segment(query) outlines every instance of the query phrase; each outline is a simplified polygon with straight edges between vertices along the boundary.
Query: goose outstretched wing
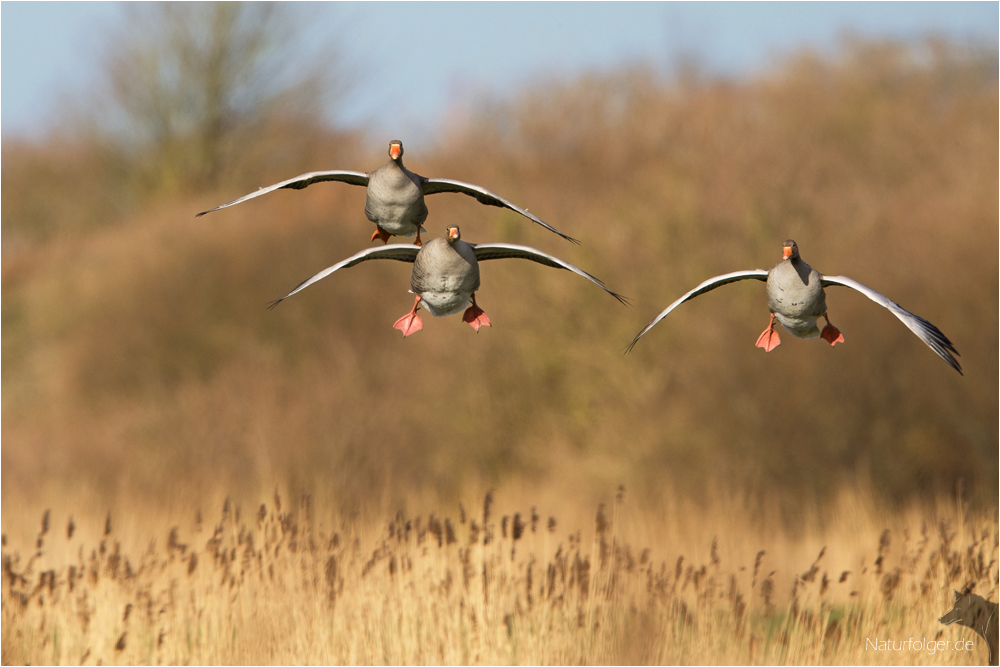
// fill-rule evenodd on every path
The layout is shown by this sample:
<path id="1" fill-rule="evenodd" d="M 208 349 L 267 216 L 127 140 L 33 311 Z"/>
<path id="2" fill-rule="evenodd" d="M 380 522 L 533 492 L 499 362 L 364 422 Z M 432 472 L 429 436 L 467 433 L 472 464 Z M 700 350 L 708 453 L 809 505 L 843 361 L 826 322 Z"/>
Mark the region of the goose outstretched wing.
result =
<path id="1" fill-rule="evenodd" d="M 963 375 L 961 367 L 954 355 L 960 355 L 947 337 L 934 325 L 928 321 L 908 311 L 879 292 L 852 279 L 842 276 L 822 276 L 822 286 L 845 286 L 860 292 L 876 303 L 888 309 L 918 337 L 946 362 L 959 373 Z"/>
<path id="2" fill-rule="evenodd" d="M 759 270 L 742 271 L 716 276 L 705 281 L 671 304 L 651 321 L 633 340 L 626 348 L 625 353 L 630 352 L 638 340 L 674 309 L 686 301 L 724 285 L 742 280 L 753 279 L 767 282 L 768 270 Z"/>
<path id="3" fill-rule="evenodd" d="M 569 263 L 531 247 L 511 244 L 480 244 L 473 246 L 475 255 L 478 261 L 507 258 L 516 258 L 527 259 L 550 267 L 568 270 L 596 284 L 623 304 L 628 305 L 627 298 L 607 288 L 601 280 Z"/>
<path id="4" fill-rule="evenodd" d="M 314 183 L 325 181 L 341 181 L 354 185 L 367 186 L 369 181 L 368 173 L 363 172 L 339 170 L 319 171 L 306 173 L 270 186 L 261 188 L 254 192 L 209 210 L 198 213 L 196 217 L 241 203 L 250 199 L 258 197 L 278 189 L 302 189 Z"/>
<path id="5" fill-rule="evenodd" d="M 462 193 L 474 197 L 482 204 L 505 208 L 514 211 L 575 244 L 580 244 L 577 240 L 561 232 L 531 213 L 481 186 L 449 179 L 431 178 L 424 178 L 422 187 L 424 195 L 434 194 L 444 192 L 451 192 Z"/>
<path id="6" fill-rule="evenodd" d="M 323 270 L 300 284 L 284 296 L 269 303 L 268 308 L 272 309 L 279 303 L 316 282 L 343 268 L 349 268 L 367 260 L 388 259 L 413 263 L 421 246 L 405 244 L 394 244 L 380 247 L 368 248 L 338 263 Z"/>

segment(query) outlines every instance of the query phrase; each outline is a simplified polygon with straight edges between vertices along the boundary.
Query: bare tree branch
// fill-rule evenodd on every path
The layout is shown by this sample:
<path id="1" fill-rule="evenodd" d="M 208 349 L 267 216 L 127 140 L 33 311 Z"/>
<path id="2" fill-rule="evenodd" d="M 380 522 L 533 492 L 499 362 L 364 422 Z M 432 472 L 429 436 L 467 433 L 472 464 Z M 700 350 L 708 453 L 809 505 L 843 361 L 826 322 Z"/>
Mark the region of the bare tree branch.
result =
<path id="1" fill-rule="evenodd" d="M 322 127 L 328 94 L 345 80 L 337 77 L 337 57 L 328 44 L 321 44 L 320 54 L 306 52 L 306 17 L 300 9 L 276 3 L 197 3 L 129 4 L 123 27 L 111 36 L 105 60 L 106 81 L 99 91 L 103 98 L 101 124 L 131 160 L 140 189 L 153 192 L 216 188 L 246 156 L 247 146 L 277 124 Z"/>

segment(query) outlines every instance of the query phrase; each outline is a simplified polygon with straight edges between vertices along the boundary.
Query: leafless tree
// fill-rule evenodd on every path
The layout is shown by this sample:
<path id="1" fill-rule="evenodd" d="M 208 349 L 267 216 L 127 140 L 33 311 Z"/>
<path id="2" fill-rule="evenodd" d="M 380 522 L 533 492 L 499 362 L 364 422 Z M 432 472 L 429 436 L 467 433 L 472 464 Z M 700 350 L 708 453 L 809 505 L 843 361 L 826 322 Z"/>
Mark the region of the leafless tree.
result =
<path id="1" fill-rule="evenodd" d="M 323 127 L 324 106 L 333 90 L 344 85 L 336 54 L 331 45 L 309 31 L 307 12 L 316 10 L 277 3 L 193 3 L 128 4 L 126 19 L 109 36 L 105 60 L 105 79 L 97 92 L 102 101 L 99 123 L 121 149 L 138 187 L 144 194 L 208 189 L 216 186 L 256 152 L 270 129 L 278 126 Z"/>

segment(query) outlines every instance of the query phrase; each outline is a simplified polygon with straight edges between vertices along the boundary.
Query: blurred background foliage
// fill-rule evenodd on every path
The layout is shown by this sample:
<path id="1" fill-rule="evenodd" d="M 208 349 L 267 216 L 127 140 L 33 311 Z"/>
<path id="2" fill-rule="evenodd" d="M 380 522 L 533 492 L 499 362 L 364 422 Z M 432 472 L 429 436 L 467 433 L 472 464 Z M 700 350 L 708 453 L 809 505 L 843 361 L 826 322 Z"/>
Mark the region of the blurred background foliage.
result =
<path id="1" fill-rule="evenodd" d="M 337 168 L 370 171 L 385 162 L 388 139 L 328 125 L 319 111 L 348 80 L 333 51 L 318 70 L 294 50 L 296 18 L 266 4 L 141 6 L 106 58 L 107 87 L 66 110 L 66 122 L 41 141 L 3 141 L 3 497 L 23 499 L 53 489 L 152 499 L 172 492 L 253 494 L 278 483 L 321 491 L 348 508 L 373 497 L 395 502 L 417 488 L 447 499 L 492 484 L 557 485 L 585 498 L 625 483 L 636 497 L 655 503 L 666 488 L 696 500 L 723 488 L 753 498 L 779 498 L 791 519 L 802 500 L 820 501 L 863 478 L 892 504 L 962 489 L 975 501 L 995 504 L 997 483 L 998 96 L 997 53 L 933 39 L 908 44 L 846 39 L 836 57 L 794 53 L 757 78 L 736 81 L 707 76 L 690 66 L 667 78 L 639 66 L 566 80 L 541 80 L 512 99 L 484 99 L 466 120 L 443 129 L 431 151 L 407 153 L 406 165 L 419 173 L 483 184 L 584 242 L 576 248 L 513 214 L 453 194 L 430 198 L 429 236 L 458 223 L 467 241 L 525 243 L 555 254 L 596 275 L 636 301 L 629 310 L 571 274 L 514 261 L 485 264 L 479 299 L 495 326 L 476 335 L 457 318 L 430 319 L 422 333 L 404 341 L 390 325 L 410 307 L 407 265 L 377 262 L 346 270 L 267 312 L 265 304 L 317 271 L 369 245 L 363 189 L 335 183 L 285 191 L 197 220 L 193 214 L 301 172 Z M 805 260 L 824 273 L 850 275 L 938 325 L 958 347 L 966 376 L 955 374 L 891 315 L 855 292 L 831 290 L 827 304 L 847 343 L 836 348 L 791 337 L 767 356 L 752 344 L 768 320 L 761 285 L 737 284 L 685 304 L 624 357 L 621 350 L 658 311 L 706 277 L 778 263 L 784 239 L 796 238 Z"/>

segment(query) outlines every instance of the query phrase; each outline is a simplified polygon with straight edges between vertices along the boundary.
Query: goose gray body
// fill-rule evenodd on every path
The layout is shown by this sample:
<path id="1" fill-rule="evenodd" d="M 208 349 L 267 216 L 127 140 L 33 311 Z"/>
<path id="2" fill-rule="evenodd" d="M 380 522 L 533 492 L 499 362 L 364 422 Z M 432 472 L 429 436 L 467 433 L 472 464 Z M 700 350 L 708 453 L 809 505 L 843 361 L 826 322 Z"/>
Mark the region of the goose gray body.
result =
<path id="1" fill-rule="evenodd" d="M 424 306 L 435 316 L 447 316 L 465 309 L 471 302 L 472 295 L 480 286 L 480 275 L 478 262 L 472 245 L 459 239 L 451 242 L 446 238 L 435 238 L 425 244 L 415 259 L 410 282 L 412 292 L 421 297 Z"/>
<path id="2" fill-rule="evenodd" d="M 370 173 L 367 187 L 365 213 L 368 219 L 390 235 L 411 237 L 422 231 L 422 226 L 428 215 L 428 210 L 424 201 L 421 178 L 403 166 L 401 157 L 391 160 L 386 164 Z"/>
<path id="3" fill-rule="evenodd" d="M 959 354 L 952 343 L 935 325 L 903 308 L 879 292 L 852 279 L 842 276 L 824 276 L 800 259 L 796 242 L 789 240 L 784 243 L 784 260 L 769 271 L 759 269 L 735 272 L 708 279 L 672 303 L 637 334 L 625 351 L 630 351 L 645 334 L 682 303 L 729 283 L 752 279 L 766 282 L 769 309 L 773 320 L 758 339 L 757 346 L 769 351 L 779 344 L 777 334 L 773 329 L 773 321 L 777 321 L 793 335 L 802 338 L 821 336 L 832 345 L 844 340 L 839 331 L 828 322 L 824 287 L 842 286 L 854 289 L 888 310 L 950 366 L 961 374 L 961 366 L 956 358 Z M 816 324 L 819 317 L 827 318 L 827 325 L 821 332 Z"/>
<path id="4" fill-rule="evenodd" d="M 827 309 L 821 274 L 804 262 L 796 254 L 772 268 L 768 273 L 766 289 L 769 309 L 784 328 L 799 338 L 813 338 L 821 335 L 816 320 L 825 314 Z"/>

